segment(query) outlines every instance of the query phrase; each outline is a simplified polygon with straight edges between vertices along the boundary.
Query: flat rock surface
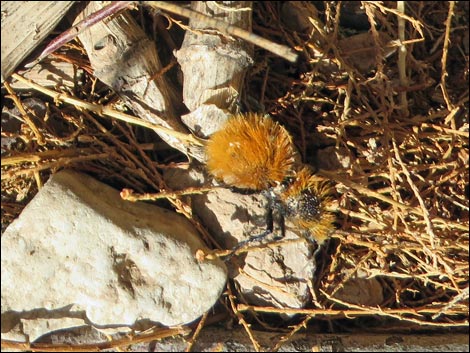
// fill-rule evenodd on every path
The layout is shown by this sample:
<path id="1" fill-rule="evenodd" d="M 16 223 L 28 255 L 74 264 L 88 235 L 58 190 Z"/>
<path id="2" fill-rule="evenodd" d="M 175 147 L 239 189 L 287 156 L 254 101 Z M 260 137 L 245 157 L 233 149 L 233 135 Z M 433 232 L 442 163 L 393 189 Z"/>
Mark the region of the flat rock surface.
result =
<path id="1" fill-rule="evenodd" d="M 259 249 L 249 251 L 232 257 L 227 263 L 229 271 L 229 277 L 235 280 L 239 289 L 247 303 L 255 305 L 268 306 L 273 306 L 281 308 L 303 308 L 310 299 L 309 281 L 314 277 L 316 266 L 312 247 L 289 228 L 290 224 L 286 223 L 286 231 L 283 237 L 277 218 L 274 222 L 274 235 L 277 239 L 271 235 L 262 240 L 247 245 L 251 247 L 261 246 Z M 218 242 L 226 249 L 233 249 L 237 244 L 250 238 L 261 234 L 266 230 L 267 222 L 268 200 L 259 193 L 245 194 L 233 191 L 228 188 L 215 188 L 209 192 L 199 195 L 192 195 L 192 204 L 195 212 Z M 204 178 L 194 170 L 188 173 L 176 169 L 168 172 L 165 176 L 167 184 L 171 187 L 194 186 Z M 276 245 L 277 240 L 284 243 Z"/>
<path id="2" fill-rule="evenodd" d="M 222 292 L 226 279 L 226 268 L 220 260 L 198 262 L 195 258 L 196 251 L 205 247 L 188 221 L 175 213 L 149 204 L 128 202 L 121 199 L 118 191 L 86 175 L 70 171 L 62 171 L 52 176 L 18 218 L 10 225 L 2 236 L 1 283 L 2 338 L 18 338 L 16 327 L 30 328 L 28 334 L 31 341 L 52 329 L 76 326 L 85 323 L 100 327 L 133 325 L 137 320 L 151 320 L 168 326 L 189 323 L 211 308 Z M 31 320 L 37 320 L 31 326 Z"/>

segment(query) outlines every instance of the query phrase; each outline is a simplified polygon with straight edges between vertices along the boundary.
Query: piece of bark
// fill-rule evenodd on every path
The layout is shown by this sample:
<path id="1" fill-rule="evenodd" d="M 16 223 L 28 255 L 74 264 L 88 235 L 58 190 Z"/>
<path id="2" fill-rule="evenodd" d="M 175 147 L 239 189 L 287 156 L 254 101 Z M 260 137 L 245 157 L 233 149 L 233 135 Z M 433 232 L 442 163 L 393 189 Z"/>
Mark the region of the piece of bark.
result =
<path id="1" fill-rule="evenodd" d="M 246 71 L 253 63 L 252 55 L 253 49 L 251 45 L 240 39 L 222 34 L 212 28 L 208 28 L 204 21 L 196 17 L 190 19 L 189 25 L 191 29 L 186 31 L 184 40 L 180 50 L 175 54 L 181 67 L 184 76 L 183 93 L 183 101 L 191 113 L 182 117 L 183 122 L 192 130 L 198 133 L 201 137 L 205 137 L 218 130 L 231 114 L 225 114 L 225 118 L 220 119 L 226 111 L 232 114 L 237 112 L 239 99 Z M 225 21 L 232 25 L 251 31 L 252 12 L 249 10 L 253 2 L 245 1 L 239 1 L 223 2 L 223 6 L 212 1 L 206 2 L 192 1 L 191 9 L 212 17 Z M 203 105 L 210 105 L 212 109 L 205 109 L 199 110 L 204 114 L 194 113 Z"/>
<path id="2" fill-rule="evenodd" d="M 84 74 L 82 69 L 76 70 L 73 64 L 52 58 L 46 58 L 28 70 L 18 70 L 18 73 L 25 78 L 34 82 L 44 87 L 52 89 L 56 88 L 57 86 L 71 88 L 75 87 L 75 77 L 80 77 Z M 20 81 L 12 80 L 11 87 L 15 90 L 31 90 L 31 87 Z"/>
<path id="3" fill-rule="evenodd" d="M 1 44 L 1 82 L 8 78 L 22 61 L 32 52 L 55 27 L 74 3 L 73 1 L 2 1 L 1 4 L 2 15 L 1 26 L 2 39 Z"/>
<path id="4" fill-rule="evenodd" d="M 100 22 L 78 35 L 86 50 L 96 77 L 116 91 L 140 118 L 183 133 L 190 133 L 175 114 L 175 107 L 179 105 L 181 101 L 178 93 L 164 75 L 157 75 L 163 68 L 158 57 L 155 44 L 146 35 L 127 11 Z M 156 131 L 160 137 L 167 143 L 174 148 L 197 159 L 202 159 L 202 153 L 200 149 L 163 132 Z M 74 22 L 80 21 L 105 6 L 105 2 L 90 2 Z"/>

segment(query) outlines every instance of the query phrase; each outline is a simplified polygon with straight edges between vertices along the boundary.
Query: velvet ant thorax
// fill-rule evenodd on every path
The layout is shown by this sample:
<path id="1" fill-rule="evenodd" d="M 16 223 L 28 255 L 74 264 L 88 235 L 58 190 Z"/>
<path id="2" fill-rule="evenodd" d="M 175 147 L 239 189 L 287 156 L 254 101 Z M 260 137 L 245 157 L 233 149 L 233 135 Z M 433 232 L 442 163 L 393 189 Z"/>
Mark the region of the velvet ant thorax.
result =
<path id="1" fill-rule="evenodd" d="M 331 203 L 331 188 L 326 180 L 322 180 L 312 174 L 308 168 L 304 167 L 296 174 L 291 183 L 289 183 L 279 195 L 279 199 L 283 206 L 283 210 L 285 217 L 292 221 L 298 230 L 302 232 L 305 237 L 314 239 L 318 244 L 322 244 L 329 236 L 334 229 L 333 223 L 335 219 L 334 214 L 327 210 L 327 206 Z"/>
<path id="2" fill-rule="evenodd" d="M 255 190 L 263 190 L 282 182 L 287 176 L 291 175 L 296 156 L 296 150 L 289 133 L 279 124 L 267 116 L 253 113 L 249 113 L 245 115 L 238 115 L 230 118 L 222 129 L 214 133 L 210 138 L 206 146 L 207 166 L 209 172 L 217 179 L 228 185 L 239 188 Z"/>

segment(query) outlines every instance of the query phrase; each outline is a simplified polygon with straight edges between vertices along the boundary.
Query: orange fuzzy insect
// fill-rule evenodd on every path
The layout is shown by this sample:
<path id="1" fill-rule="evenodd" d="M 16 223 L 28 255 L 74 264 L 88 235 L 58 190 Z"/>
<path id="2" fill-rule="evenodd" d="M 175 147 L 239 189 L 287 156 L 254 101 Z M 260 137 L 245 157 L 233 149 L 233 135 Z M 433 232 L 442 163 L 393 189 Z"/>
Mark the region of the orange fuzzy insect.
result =
<path id="1" fill-rule="evenodd" d="M 252 238 L 256 240 L 261 239 L 272 232 L 272 212 L 274 208 L 280 211 L 282 222 L 285 217 L 292 222 L 296 231 L 309 240 L 314 240 L 320 245 L 329 237 L 334 228 L 335 215 L 327 210 L 326 206 L 332 201 L 329 196 L 331 189 L 325 181 L 320 181 L 306 166 L 295 172 L 294 165 L 296 157 L 296 149 L 288 132 L 280 125 L 269 118 L 252 113 L 245 115 L 239 115 L 229 119 L 223 128 L 211 136 L 206 146 L 207 164 L 208 171 L 216 178 L 231 186 L 244 189 L 263 190 L 270 203 L 268 229 L 262 235 Z"/>
<path id="2" fill-rule="evenodd" d="M 224 127 L 211 136 L 206 147 L 208 171 L 217 179 L 222 181 L 226 184 L 234 187 L 256 190 L 263 190 L 276 185 L 292 174 L 296 151 L 289 134 L 281 125 L 269 118 L 253 113 L 245 115 L 239 115 L 229 119 Z"/>
<path id="3" fill-rule="evenodd" d="M 334 214 L 326 210 L 326 206 L 332 201 L 329 196 L 331 189 L 325 181 L 321 181 L 310 172 L 308 168 L 304 167 L 297 174 L 294 179 L 280 195 L 279 198 L 283 206 L 284 216 L 291 220 L 298 229 L 303 232 L 307 238 L 312 238 L 320 245 L 329 237 L 334 228 L 333 223 L 335 219 Z"/>

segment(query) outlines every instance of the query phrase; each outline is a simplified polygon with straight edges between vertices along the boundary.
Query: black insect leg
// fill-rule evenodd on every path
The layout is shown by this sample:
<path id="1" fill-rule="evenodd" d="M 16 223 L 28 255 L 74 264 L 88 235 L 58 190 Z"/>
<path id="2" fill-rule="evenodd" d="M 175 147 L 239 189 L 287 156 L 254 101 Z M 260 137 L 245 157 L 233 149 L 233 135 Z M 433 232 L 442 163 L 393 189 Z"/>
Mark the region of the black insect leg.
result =
<path id="1" fill-rule="evenodd" d="M 238 250 L 246 245 L 263 239 L 269 235 L 273 233 L 274 226 L 273 217 L 273 209 L 271 200 L 268 197 L 268 208 L 266 218 L 266 226 L 267 224 L 266 230 L 262 233 L 258 235 L 251 237 L 248 239 L 240 242 L 233 248 L 231 252 L 225 259 L 225 261 L 227 261 L 231 259 L 231 258 Z"/>

